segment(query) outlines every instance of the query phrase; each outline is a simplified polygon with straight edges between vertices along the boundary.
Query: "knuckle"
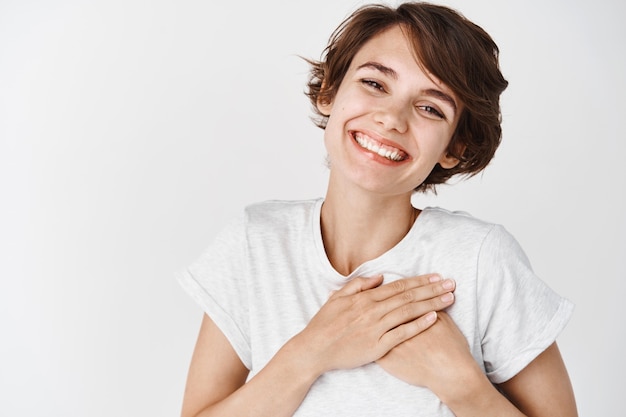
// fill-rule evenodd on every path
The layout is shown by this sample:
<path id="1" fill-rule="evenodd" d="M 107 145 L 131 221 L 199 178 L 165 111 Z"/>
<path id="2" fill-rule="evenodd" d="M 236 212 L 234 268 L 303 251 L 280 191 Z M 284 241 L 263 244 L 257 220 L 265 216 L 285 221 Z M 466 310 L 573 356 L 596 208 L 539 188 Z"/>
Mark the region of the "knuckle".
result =
<path id="1" fill-rule="evenodd" d="M 432 284 L 430 288 L 433 296 L 437 296 L 437 295 L 441 294 L 442 288 L 442 286 L 438 283 L 436 284 Z"/>
<path id="2" fill-rule="evenodd" d="M 403 280 L 397 280 L 395 281 L 394 281 L 390 284 L 393 289 L 397 292 L 400 293 L 400 292 L 404 292 L 406 288 L 406 282 Z"/>
<path id="3" fill-rule="evenodd" d="M 414 293 L 411 291 L 405 291 L 400 294 L 401 299 L 405 302 L 413 302 L 415 298 Z"/>
<path id="4" fill-rule="evenodd" d="M 437 310 L 443 307 L 443 302 L 442 302 L 440 297 L 437 297 L 430 300 L 431 308 L 433 310 Z"/>
<path id="5" fill-rule="evenodd" d="M 406 319 L 407 318 L 412 318 L 414 314 L 414 310 L 412 305 L 410 304 L 406 304 L 401 307 L 401 316 Z"/>

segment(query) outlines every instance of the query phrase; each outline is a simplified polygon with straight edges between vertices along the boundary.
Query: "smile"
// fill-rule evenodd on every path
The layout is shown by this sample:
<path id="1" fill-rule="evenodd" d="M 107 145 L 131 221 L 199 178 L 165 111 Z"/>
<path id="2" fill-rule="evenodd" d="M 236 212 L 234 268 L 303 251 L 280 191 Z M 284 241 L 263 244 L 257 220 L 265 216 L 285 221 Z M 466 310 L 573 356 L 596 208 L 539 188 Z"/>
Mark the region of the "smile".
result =
<path id="1" fill-rule="evenodd" d="M 359 132 L 355 132 L 353 136 L 358 145 L 367 150 L 391 161 L 398 162 L 405 160 L 409 156 L 404 151 L 381 143 Z"/>

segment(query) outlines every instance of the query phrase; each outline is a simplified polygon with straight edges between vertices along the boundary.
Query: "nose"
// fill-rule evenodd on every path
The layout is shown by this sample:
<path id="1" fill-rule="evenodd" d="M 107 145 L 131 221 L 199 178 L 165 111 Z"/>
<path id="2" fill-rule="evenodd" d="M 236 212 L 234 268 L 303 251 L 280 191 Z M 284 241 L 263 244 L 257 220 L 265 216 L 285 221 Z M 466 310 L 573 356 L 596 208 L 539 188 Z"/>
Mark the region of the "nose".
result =
<path id="1" fill-rule="evenodd" d="M 405 133 L 408 128 L 408 116 L 406 107 L 401 103 L 390 99 L 380 104 L 380 106 L 376 111 L 374 117 L 375 122 L 388 130 L 395 130 L 400 133 Z"/>

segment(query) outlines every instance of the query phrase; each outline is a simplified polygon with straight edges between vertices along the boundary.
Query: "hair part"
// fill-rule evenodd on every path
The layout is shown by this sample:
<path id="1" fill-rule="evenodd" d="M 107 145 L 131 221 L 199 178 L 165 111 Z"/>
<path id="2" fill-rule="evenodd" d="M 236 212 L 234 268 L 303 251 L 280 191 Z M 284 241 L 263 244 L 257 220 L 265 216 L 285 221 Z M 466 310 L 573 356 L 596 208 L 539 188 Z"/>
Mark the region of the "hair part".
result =
<path id="1" fill-rule="evenodd" d="M 499 50 L 492 38 L 481 28 L 453 9 L 442 6 L 418 2 L 408 2 L 394 8 L 380 4 L 367 5 L 358 9 L 342 22 L 332 34 L 320 61 L 306 60 L 311 66 L 306 94 L 312 103 L 315 114 L 313 120 L 318 127 L 325 129 L 329 117 L 318 110 L 318 103 L 328 104 L 332 102 L 354 57 L 364 44 L 377 35 L 393 26 L 400 26 L 406 33 L 418 61 L 427 71 L 449 87 L 464 105 L 457 126 L 448 146 L 447 153 L 458 159 L 460 163 L 448 170 L 437 164 L 424 182 L 417 187 L 416 191 L 435 191 L 435 185 L 444 183 L 456 175 L 473 176 L 485 168 L 492 159 L 500 143 L 502 134 L 499 97 L 508 84 L 501 73 L 498 62 Z"/>

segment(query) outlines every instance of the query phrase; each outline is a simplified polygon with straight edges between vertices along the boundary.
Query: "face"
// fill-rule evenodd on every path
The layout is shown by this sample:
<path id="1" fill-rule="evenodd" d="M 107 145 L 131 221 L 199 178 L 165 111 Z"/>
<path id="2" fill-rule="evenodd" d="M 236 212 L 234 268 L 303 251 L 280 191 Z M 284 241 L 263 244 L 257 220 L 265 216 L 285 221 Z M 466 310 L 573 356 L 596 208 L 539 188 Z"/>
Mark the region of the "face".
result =
<path id="1" fill-rule="evenodd" d="M 449 88 L 421 68 L 412 51 L 412 47 L 399 27 L 393 27 L 374 37 L 363 46 L 355 56 L 332 102 L 327 104 L 318 103 L 319 110 L 329 116 L 324 136 L 331 167 L 330 180 L 346 186 L 352 186 L 387 195 L 410 195 L 417 186 L 421 184 L 438 162 L 445 168 L 453 168 L 459 162 L 445 152 L 458 122 L 462 105 Z"/>

